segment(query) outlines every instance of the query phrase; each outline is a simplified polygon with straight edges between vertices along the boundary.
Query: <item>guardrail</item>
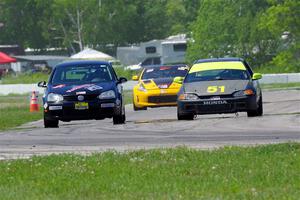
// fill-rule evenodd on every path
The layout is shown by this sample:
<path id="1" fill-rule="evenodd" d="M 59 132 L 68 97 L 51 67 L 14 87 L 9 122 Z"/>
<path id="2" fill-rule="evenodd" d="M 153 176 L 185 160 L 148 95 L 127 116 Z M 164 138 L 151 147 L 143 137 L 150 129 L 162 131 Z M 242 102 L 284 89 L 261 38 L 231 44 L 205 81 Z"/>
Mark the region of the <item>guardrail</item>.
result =
<path id="1" fill-rule="evenodd" d="M 37 87 L 37 84 L 0 84 L 0 95 L 15 94 L 24 94 L 29 93 L 33 91 L 37 91 L 41 94 L 42 93 L 44 93 L 44 89 L 42 88 Z M 261 78 L 260 83 L 264 84 L 281 83 L 285 83 L 300 82 L 300 73 L 290 73 L 286 74 L 264 74 L 262 80 Z M 133 87 L 137 82 L 135 81 L 129 81 L 124 84 L 123 85 L 124 90 L 131 90 Z"/>

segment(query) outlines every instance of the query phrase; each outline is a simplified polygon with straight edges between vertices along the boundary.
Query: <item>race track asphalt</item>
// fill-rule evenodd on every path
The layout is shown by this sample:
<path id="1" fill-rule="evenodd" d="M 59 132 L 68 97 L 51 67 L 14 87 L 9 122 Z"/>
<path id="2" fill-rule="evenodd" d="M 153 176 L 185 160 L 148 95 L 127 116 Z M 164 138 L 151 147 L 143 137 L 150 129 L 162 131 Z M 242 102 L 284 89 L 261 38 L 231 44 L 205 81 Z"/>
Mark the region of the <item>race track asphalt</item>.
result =
<path id="1" fill-rule="evenodd" d="M 0 159 L 25 158 L 34 155 L 45 155 L 55 153 L 77 153 L 88 154 L 94 152 L 109 150 L 114 150 L 123 151 L 137 149 L 163 147 L 185 146 L 203 149 L 214 148 L 227 145 L 252 145 L 285 142 L 300 142 L 300 90 L 283 90 L 279 91 L 264 91 L 264 117 L 248 118 L 245 113 L 239 113 L 238 117 L 234 114 L 208 115 L 198 116 L 194 121 L 176 121 L 176 107 L 155 108 L 144 111 L 133 112 L 131 104 L 126 107 L 127 122 L 123 125 L 112 125 L 112 119 L 83 121 L 75 121 L 67 123 L 60 123 L 60 128 L 52 129 L 44 129 L 42 121 L 33 122 L 25 125 L 15 130 L 4 132 L 0 132 Z"/>

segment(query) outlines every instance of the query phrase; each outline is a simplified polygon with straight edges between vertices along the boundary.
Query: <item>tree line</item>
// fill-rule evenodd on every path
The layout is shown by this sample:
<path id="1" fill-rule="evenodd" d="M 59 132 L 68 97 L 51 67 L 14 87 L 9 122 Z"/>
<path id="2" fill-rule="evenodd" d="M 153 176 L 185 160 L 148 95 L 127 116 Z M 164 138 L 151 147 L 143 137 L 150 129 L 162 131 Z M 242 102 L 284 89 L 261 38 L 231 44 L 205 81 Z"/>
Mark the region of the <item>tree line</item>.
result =
<path id="1" fill-rule="evenodd" d="M 190 39 L 187 54 L 187 61 L 191 63 L 194 59 L 213 57 L 235 56 L 247 58 L 254 66 L 274 66 L 283 70 L 299 71 L 300 47 L 299 40 L 300 30 L 300 0 L 295 0 L 0 0 L 0 44 L 17 44 L 25 48 L 44 49 L 54 47 L 66 47 L 70 53 L 74 53 L 87 46 L 102 50 L 109 47 L 115 47 L 135 44 L 145 41 L 164 38 L 181 33 L 187 34 Z"/>

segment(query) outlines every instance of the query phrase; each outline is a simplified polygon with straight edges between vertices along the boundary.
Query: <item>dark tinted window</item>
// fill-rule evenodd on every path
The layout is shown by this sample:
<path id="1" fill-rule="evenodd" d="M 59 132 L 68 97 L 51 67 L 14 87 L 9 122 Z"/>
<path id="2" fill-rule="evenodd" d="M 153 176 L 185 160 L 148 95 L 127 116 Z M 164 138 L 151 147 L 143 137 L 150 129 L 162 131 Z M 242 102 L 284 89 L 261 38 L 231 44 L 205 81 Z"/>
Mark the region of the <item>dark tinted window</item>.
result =
<path id="1" fill-rule="evenodd" d="M 55 70 L 52 80 L 52 84 L 54 85 L 59 84 L 80 84 L 93 83 L 104 82 L 108 82 L 113 80 L 113 74 L 109 66 L 105 65 L 100 65 L 96 64 L 98 65 L 90 65 L 70 66 L 60 67 Z"/>
<path id="2" fill-rule="evenodd" d="M 144 65 L 152 65 L 152 60 L 154 59 L 150 58 L 148 58 L 141 63 L 142 67 Z"/>
<path id="3" fill-rule="evenodd" d="M 156 53 L 156 47 L 152 46 L 150 47 L 146 47 L 146 52 L 147 54 L 150 53 L 148 54 L 152 53 Z"/>
<path id="4" fill-rule="evenodd" d="M 207 81 L 224 80 L 245 80 L 249 79 L 249 73 L 245 70 L 225 69 L 219 69 L 215 70 L 210 70 L 195 72 L 188 74 L 186 78 L 185 77 L 185 82 Z"/>
<path id="5" fill-rule="evenodd" d="M 174 44 L 173 47 L 174 51 L 184 51 L 185 52 L 187 48 L 187 44 L 183 43 L 185 44 Z"/>
<path id="6" fill-rule="evenodd" d="M 142 77 L 142 79 L 148 79 L 165 78 L 173 78 L 178 76 L 183 77 L 185 76 L 188 70 L 188 67 L 186 66 L 162 66 L 160 67 L 148 68 L 144 70 Z"/>
<path id="7" fill-rule="evenodd" d="M 154 63 L 153 61 L 154 66 L 155 65 L 157 65 L 161 64 L 161 62 L 160 58 L 153 58 Z"/>

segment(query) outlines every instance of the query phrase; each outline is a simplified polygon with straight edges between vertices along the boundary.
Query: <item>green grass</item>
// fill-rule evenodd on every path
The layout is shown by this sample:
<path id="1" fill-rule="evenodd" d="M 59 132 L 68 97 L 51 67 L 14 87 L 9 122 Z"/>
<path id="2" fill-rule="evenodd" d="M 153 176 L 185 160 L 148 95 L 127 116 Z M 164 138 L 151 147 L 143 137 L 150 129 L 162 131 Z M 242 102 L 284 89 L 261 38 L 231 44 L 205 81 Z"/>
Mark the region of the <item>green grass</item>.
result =
<path id="1" fill-rule="evenodd" d="M 277 89 L 290 88 L 295 88 L 293 87 L 297 88 L 299 87 L 300 89 L 300 82 L 297 82 L 293 83 L 279 83 L 267 84 L 263 84 L 260 86 L 264 89 L 274 89 L 279 88 Z"/>
<path id="2" fill-rule="evenodd" d="M 126 80 L 131 80 L 133 75 L 137 75 L 138 71 L 126 70 L 122 67 L 114 67 L 114 69 L 118 77 L 124 77 L 128 79 Z"/>
<path id="3" fill-rule="evenodd" d="M 0 189 L 1 199 L 84 199 L 229 199 L 299 199 L 300 193 L 300 144 L 281 144 L 254 147 L 229 147 L 222 149 L 210 151 L 202 151 L 185 148 L 146 150 L 136 151 L 127 153 L 107 152 L 90 156 L 68 155 L 55 155 L 43 157 L 35 157 L 25 160 L 0 161 Z"/>
<path id="4" fill-rule="evenodd" d="M 14 128 L 23 124 L 29 122 L 41 119 L 42 117 L 42 112 L 30 113 L 29 110 L 29 96 L 19 95 L 14 95 L 10 96 L 0 96 L 0 131 L 1 131 Z"/>
<path id="5" fill-rule="evenodd" d="M 49 74 L 41 73 L 34 73 L 30 74 L 22 74 L 15 76 L 12 75 L 6 76 L 1 80 L 1 84 L 28 84 L 37 83 L 41 81 L 47 81 L 49 77 Z"/>
<path id="6" fill-rule="evenodd" d="M 125 104 L 132 104 L 132 103 L 133 95 L 132 97 L 133 93 L 132 95 L 132 90 L 125 90 L 124 92 Z"/>

